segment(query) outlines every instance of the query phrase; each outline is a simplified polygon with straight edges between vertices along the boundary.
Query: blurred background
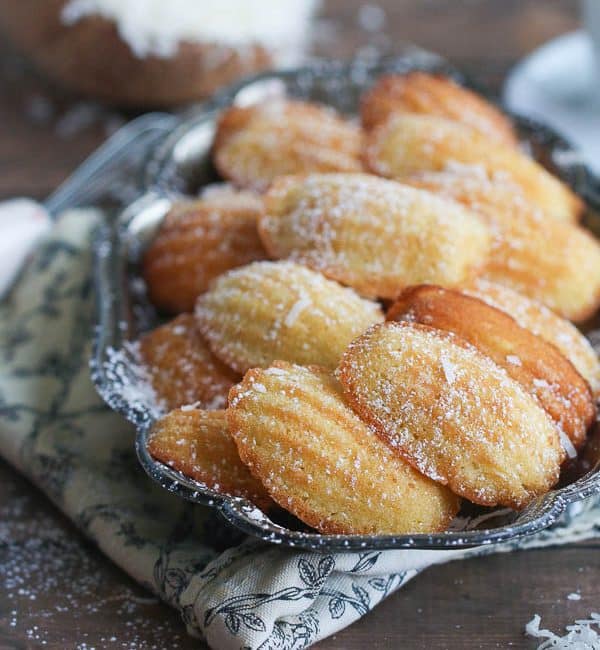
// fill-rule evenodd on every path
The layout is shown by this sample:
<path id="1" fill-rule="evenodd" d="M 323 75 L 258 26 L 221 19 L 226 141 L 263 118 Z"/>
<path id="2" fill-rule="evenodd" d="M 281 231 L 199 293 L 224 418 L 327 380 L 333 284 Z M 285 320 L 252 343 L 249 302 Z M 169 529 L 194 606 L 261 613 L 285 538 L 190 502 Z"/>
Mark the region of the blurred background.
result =
<path id="1" fill-rule="evenodd" d="M 128 119 L 151 107 L 193 102 L 222 83 L 252 70 L 299 59 L 305 35 L 307 56 L 346 57 L 378 51 L 393 52 L 407 41 L 437 52 L 498 93 L 506 74 L 519 60 L 552 38 L 580 28 L 580 6 L 576 0 L 380 0 L 374 4 L 358 0 L 292 0 L 259 3 L 265 15 L 239 16 L 241 2 L 234 2 L 239 30 L 256 30 L 266 47 L 236 47 L 233 55 L 227 44 L 244 35 L 227 29 L 234 21 L 216 22 L 211 37 L 223 32 L 224 47 L 210 51 L 201 43 L 173 48 L 173 40 L 186 26 L 179 21 L 139 10 L 139 0 L 79 0 L 0 0 L 0 199 L 21 194 L 44 199 L 99 143 Z M 187 0 L 161 4 L 181 8 Z M 270 47 L 288 50 L 271 53 Z"/>

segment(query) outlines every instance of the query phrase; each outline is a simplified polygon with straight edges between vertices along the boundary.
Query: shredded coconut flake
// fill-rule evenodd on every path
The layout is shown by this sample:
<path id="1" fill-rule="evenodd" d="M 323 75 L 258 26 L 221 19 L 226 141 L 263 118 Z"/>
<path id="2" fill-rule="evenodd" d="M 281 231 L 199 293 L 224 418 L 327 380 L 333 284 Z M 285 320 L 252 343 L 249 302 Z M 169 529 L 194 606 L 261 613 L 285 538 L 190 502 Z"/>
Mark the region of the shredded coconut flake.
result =
<path id="1" fill-rule="evenodd" d="M 452 385 L 456 378 L 455 367 L 450 361 L 447 357 L 443 356 L 441 358 L 441 362 L 445 377 L 448 383 L 448 384 Z"/>
<path id="2" fill-rule="evenodd" d="M 559 433 L 560 441 L 561 445 L 567 454 L 570 459 L 577 458 L 577 451 L 567 434 L 559 428 Z"/>
<path id="3" fill-rule="evenodd" d="M 296 321 L 301 312 L 305 309 L 311 306 L 312 302 L 309 297 L 303 297 L 296 302 L 292 307 L 288 313 L 284 321 L 285 327 L 291 327 Z"/>
<path id="4" fill-rule="evenodd" d="M 522 366 L 522 362 L 520 358 L 516 355 L 511 354 L 506 356 L 506 361 L 511 364 L 517 366 Z"/>
<path id="5" fill-rule="evenodd" d="M 202 404 L 199 400 L 195 402 L 190 404 L 182 405 L 179 410 L 186 412 L 191 411 L 202 408 Z"/>
<path id="6" fill-rule="evenodd" d="M 600 636 L 597 634 L 600 629 L 600 614 L 592 612 L 589 619 L 584 619 L 576 620 L 574 624 L 566 627 L 567 634 L 561 637 L 546 629 L 540 629 L 541 617 L 537 614 L 534 615 L 533 619 L 526 624 L 525 631 L 528 635 L 538 639 L 546 639 L 538 646 L 538 650 L 547 650 L 551 648 L 555 648 L 559 650 L 600 650 Z"/>
<path id="7" fill-rule="evenodd" d="M 550 385 L 545 379 L 535 378 L 533 380 L 533 385 L 537 388 L 550 388 Z"/>
<path id="8" fill-rule="evenodd" d="M 126 42 L 137 57 L 142 58 L 152 55 L 167 58 L 174 56 L 181 42 L 200 43 L 218 43 L 237 48 L 244 47 L 257 42 L 293 60 L 303 48 L 305 35 L 309 21 L 317 4 L 315 0 L 230 0 L 224 3 L 220 0 L 168 0 L 69 0 L 62 12 L 62 22 L 67 25 L 72 25 L 89 16 L 100 16 L 115 23 L 122 39 Z M 215 65 L 222 62 L 222 57 L 216 57 Z"/>

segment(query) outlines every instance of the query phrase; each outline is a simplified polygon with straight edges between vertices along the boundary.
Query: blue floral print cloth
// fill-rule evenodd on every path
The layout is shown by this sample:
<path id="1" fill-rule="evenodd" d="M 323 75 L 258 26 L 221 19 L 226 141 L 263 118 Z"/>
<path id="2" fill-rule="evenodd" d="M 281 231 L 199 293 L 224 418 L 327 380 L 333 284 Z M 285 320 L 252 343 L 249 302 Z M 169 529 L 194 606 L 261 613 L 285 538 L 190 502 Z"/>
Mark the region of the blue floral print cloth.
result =
<path id="1" fill-rule="evenodd" d="M 91 277 L 91 238 L 102 215 L 93 209 L 65 212 L 25 267 L 11 293 L 0 307 L 0 453 L 34 482 L 119 566 L 180 612 L 189 631 L 217 649 L 302 649 L 354 622 L 429 565 L 479 554 L 568 543 L 597 535 L 600 507 L 592 505 L 573 521 L 518 543 L 461 551 L 397 551 L 328 555 L 297 551 L 246 539 L 219 521 L 211 509 L 184 502 L 155 485 L 138 466 L 133 449 L 134 431 L 122 417 L 106 408 L 93 388 L 88 371 L 94 300 Z"/>

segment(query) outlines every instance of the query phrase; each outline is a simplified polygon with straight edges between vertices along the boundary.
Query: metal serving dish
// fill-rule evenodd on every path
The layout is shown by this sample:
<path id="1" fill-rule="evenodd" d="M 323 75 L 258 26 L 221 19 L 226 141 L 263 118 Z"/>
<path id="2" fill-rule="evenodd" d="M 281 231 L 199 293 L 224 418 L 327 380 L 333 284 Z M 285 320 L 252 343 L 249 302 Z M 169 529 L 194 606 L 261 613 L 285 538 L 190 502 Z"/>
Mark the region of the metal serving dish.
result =
<path id="1" fill-rule="evenodd" d="M 476 510 L 470 525 L 443 533 L 407 535 L 323 535 L 308 529 L 291 517 L 274 522 L 247 500 L 220 495 L 154 459 L 148 453 L 146 444 L 151 425 L 159 413 L 145 382 L 136 368 L 135 357 L 127 344 L 145 330 L 157 324 L 158 316 L 146 298 L 138 267 L 141 253 L 151 240 L 173 201 L 183 196 L 195 195 L 202 186 L 217 180 L 209 155 L 216 115 L 222 107 L 233 103 L 248 104 L 278 92 L 328 104 L 347 114 L 355 113 L 359 96 L 379 75 L 387 72 L 420 69 L 445 73 L 468 85 L 461 75 L 436 56 L 419 51 L 407 56 L 349 63 L 326 62 L 291 71 L 262 74 L 226 90 L 198 114 L 182 122 L 153 150 L 146 168 L 147 193 L 124 211 L 115 221 L 106 224 L 97 240 L 95 281 L 98 304 L 98 324 L 92 360 L 92 376 L 99 393 L 113 409 L 120 412 L 135 425 L 137 454 L 143 467 L 150 476 L 168 490 L 190 501 L 215 507 L 222 517 L 238 529 L 268 542 L 306 549 L 327 551 L 380 550 L 397 548 L 454 549 L 501 542 L 537 532 L 557 522 L 571 508 L 582 509 L 582 500 L 600 493 L 600 464 L 595 461 L 593 469 L 569 484 L 549 492 L 519 513 L 503 510 L 483 524 L 482 509 Z M 524 144 L 537 159 L 572 186 L 588 203 L 586 223 L 600 233 L 600 194 L 577 152 L 555 132 L 532 121 L 514 116 Z"/>

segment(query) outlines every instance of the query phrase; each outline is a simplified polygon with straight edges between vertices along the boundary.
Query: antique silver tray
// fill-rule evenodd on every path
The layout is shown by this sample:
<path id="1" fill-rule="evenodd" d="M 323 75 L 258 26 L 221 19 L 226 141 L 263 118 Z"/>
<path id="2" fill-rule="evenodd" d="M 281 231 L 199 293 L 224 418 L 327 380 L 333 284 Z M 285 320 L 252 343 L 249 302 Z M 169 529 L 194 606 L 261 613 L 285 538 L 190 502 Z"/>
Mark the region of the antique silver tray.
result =
<path id="1" fill-rule="evenodd" d="M 319 62 L 300 69 L 258 75 L 221 93 L 198 113 L 178 124 L 151 152 L 144 173 L 146 193 L 122 212 L 115 220 L 108 220 L 97 238 L 95 280 L 98 308 L 98 323 L 91 363 L 92 377 L 98 391 L 110 407 L 124 415 L 137 428 L 136 447 L 141 465 L 150 476 L 168 490 L 187 500 L 214 507 L 224 519 L 240 530 L 270 543 L 320 551 L 379 550 L 398 548 L 435 549 L 454 549 L 501 542 L 535 533 L 555 523 L 570 510 L 580 510 L 584 499 L 600 493 L 600 463 L 572 482 L 542 496 L 520 513 L 505 510 L 482 516 L 483 509 L 463 513 L 461 524 L 446 532 L 436 534 L 355 536 L 317 534 L 289 516 L 272 520 L 246 500 L 221 495 L 152 458 L 147 451 L 147 437 L 153 422 L 160 413 L 136 361 L 134 349 L 128 344 L 143 331 L 157 324 L 158 316 L 146 298 L 138 267 L 141 254 L 151 240 L 173 201 L 183 196 L 195 195 L 204 185 L 218 180 L 210 162 L 209 153 L 217 111 L 231 103 L 246 104 L 280 93 L 330 104 L 348 115 L 355 113 L 359 94 L 384 72 L 422 69 L 450 74 L 463 84 L 471 85 L 437 56 L 419 50 L 402 57 L 353 61 L 349 63 Z M 537 159 L 572 186 L 587 202 L 586 224 L 600 234 L 600 193 L 576 151 L 555 132 L 530 120 L 514 116 L 524 145 Z"/>

